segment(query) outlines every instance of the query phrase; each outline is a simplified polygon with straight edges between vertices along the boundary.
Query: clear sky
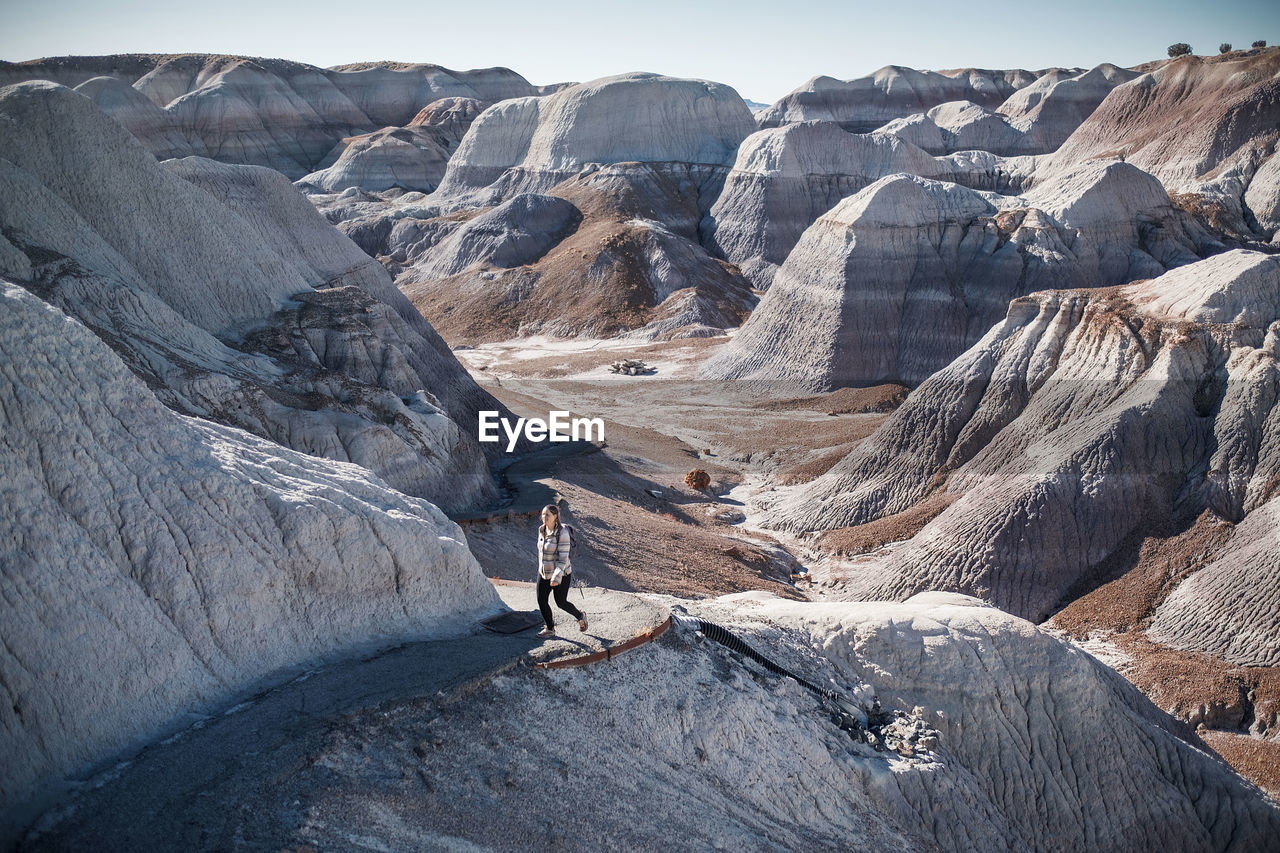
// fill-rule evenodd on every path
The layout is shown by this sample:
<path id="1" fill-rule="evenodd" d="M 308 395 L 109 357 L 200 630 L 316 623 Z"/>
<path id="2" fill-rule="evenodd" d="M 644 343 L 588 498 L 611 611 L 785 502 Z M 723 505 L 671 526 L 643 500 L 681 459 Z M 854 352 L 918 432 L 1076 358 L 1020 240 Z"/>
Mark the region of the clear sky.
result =
<path id="1" fill-rule="evenodd" d="M 1090 67 L 1101 62 L 1129 65 L 1164 57 L 1168 44 L 1188 41 L 1199 54 L 1215 53 L 1221 41 L 1241 49 L 1257 39 L 1280 44 L 1280 2 L 1269 0 L 1073 0 L 1064 3 L 889 0 L 873 3 L 832 0 L 634 0 L 628 3 L 582 0 L 490 0 L 483 2 L 391 2 L 231 0 L 188 5 L 167 0 L 0 0 L 0 58 L 12 61 L 71 54 L 208 52 L 284 58 L 325 66 L 368 59 L 429 62 L 460 70 L 501 65 L 515 70 L 537 85 L 639 70 L 710 79 L 733 85 L 744 98 L 770 103 L 817 74 L 852 79 L 890 63 L 933 69 L 972 66 L 990 68 Z"/>

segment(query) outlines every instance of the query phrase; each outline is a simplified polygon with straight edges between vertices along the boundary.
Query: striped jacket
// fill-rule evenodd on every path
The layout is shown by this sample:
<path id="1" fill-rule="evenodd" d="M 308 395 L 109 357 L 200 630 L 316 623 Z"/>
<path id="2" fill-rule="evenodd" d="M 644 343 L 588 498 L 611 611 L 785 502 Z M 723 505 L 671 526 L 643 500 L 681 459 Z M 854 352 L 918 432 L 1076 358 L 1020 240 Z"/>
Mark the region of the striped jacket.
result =
<path id="1" fill-rule="evenodd" d="M 539 576 L 558 583 L 563 576 L 571 574 L 570 555 L 571 539 L 565 526 L 562 522 L 558 527 L 558 535 L 549 535 L 543 526 L 539 527 L 538 538 Z"/>

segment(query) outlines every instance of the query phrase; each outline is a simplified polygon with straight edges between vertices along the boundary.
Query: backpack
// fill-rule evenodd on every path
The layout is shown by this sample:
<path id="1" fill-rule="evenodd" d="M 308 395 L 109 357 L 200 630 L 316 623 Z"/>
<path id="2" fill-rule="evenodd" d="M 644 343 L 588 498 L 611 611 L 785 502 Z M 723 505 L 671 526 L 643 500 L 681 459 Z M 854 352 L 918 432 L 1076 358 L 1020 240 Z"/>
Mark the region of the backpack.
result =
<path id="1" fill-rule="evenodd" d="M 576 530 L 572 525 L 562 522 L 562 526 L 567 530 L 569 536 L 570 552 L 570 561 L 572 562 L 576 547 Z M 584 583 L 580 572 L 575 571 L 570 576 L 570 586 L 576 583 L 583 600 L 585 601 Z"/>

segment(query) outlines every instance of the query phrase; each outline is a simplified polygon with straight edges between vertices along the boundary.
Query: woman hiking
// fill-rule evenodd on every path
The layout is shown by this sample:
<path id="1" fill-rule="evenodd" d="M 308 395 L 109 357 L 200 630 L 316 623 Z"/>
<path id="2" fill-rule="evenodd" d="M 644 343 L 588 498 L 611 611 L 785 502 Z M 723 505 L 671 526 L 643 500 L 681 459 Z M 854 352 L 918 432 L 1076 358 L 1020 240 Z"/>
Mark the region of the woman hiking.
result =
<path id="1" fill-rule="evenodd" d="M 553 591 L 556 605 L 577 619 L 580 631 L 587 631 L 588 623 L 584 614 L 568 601 L 568 594 L 572 583 L 570 558 L 571 536 L 565 525 L 561 524 L 559 509 L 554 505 L 546 505 L 541 512 L 542 523 L 538 531 L 539 578 L 537 585 L 537 601 L 546 626 L 537 635 L 544 638 L 554 636 L 554 620 L 549 602 L 549 598 Z"/>

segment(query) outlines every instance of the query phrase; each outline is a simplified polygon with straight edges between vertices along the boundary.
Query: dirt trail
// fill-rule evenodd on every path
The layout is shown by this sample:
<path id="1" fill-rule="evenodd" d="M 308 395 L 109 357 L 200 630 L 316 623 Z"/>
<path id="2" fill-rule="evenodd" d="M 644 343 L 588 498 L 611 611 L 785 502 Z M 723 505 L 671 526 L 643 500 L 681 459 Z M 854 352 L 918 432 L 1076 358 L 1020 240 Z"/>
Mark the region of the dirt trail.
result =
<path id="1" fill-rule="evenodd" d="M 19 851 L 126 850 L 287 850 L 307 820 L 312 801 L 337 794 L 322 760 L 329 746 L 359 725 L 358 718 L 380 708 L 413 706 L 423 716 L 466 696 L 469 690 L 514 666 L 553 663 L 591 656 L 657 635 L 670 616 L 664 607 L 624 593 L 591 589 L 582 606 L 591 621 L 587 632 L 580 632 L 567 618 L 558 620 L 558 637 L 544 643 L 533 630 L 505 636 L 480 629 L 463 637 L 408 644 L 302 674 L 287 683 L 261 693 L 137 754 L 85 783 L 80 793 L 43 818 Z M 526 611 L 536 608 L 532 588 L 499 584 L 498 591 L 509 608 Z"/>

